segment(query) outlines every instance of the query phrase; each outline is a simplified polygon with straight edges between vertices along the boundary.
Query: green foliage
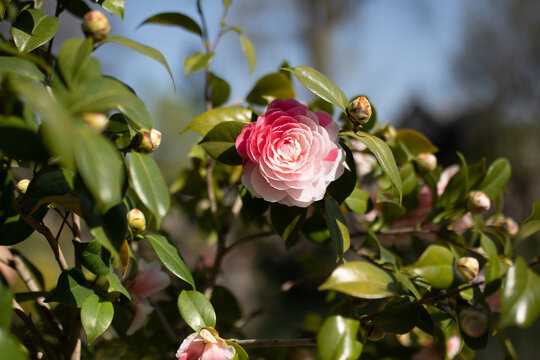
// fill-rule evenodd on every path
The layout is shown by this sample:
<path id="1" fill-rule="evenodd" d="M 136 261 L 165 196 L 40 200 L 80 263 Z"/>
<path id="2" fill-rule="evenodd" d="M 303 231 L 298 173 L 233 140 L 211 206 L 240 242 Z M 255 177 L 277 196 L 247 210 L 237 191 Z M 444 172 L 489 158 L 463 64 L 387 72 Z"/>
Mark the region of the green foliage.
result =
<path id="1" fill-rule="evenodd" d="M 223 163 L 230 165 L 242 165 L 242 160 L 236 151 L 235 144 L 236 139 L 246 124 L 244 122 L 236 121 L 227 121 L 225 122 L 219 123 L 207 133 L 199 143 L 208 154 L 213 158 Z"/>
<path id="2" fill-rule="evenodd" d="M 144 20 L 139 26 L 146 24 L 156 24 L 163 25 L 176 26 L 180 27 L 197 35 L 202 36 L 202 31 L 200 27 L 193 19 L 188 16 L 181 13 L 173 12 L 168 12 L 164 13 L 160 13 L 152 16 Z"/>
<path id="3" fill-rule="evenodd" d="M 190 271 L 178 252 L 178 251 L 164 236 L 156 235 L 148 235 L 147 238 L 150 242 L 156 253 L 166 267 L 176 276 L 190 284 L 195 289 L 195 283 Z"/>
<path id="4" fill-rule="evenodd" d="M 52 39 L 56 33 L 59 22 L 58 17 L 48 16 L 35 9 L 29 9 L 20 13 L 11 29 L 11 33 L 15 44 L 18 50 L 23 53 L 27 53 L 37 48 Z"/>
<path id="5" fill-rule="evenodd" d="M 295 97 L 295 92 L 289 79 L 284 74 L 277 72 L 279 73 L 273 73 L 266 75 L 259 79 L 253 88 L 247 96 L 246 100 L 252 103 L 260 105 L 265 105 L 269 103 L 274 99 L 286 99 Z"/>
<path id="6" fill-rule="evenodd" d="M 178 308 L 183 319 L 193 330 L 197 332 L 206 327 L 215 327 L 216 321 L 216 316 L 213 308 L 211 304 L 204 295 L 194 290 L 188 291 L 183 290 L 178 297 Z"/>
<path id="7" fill-rule="evenodd" d="M 440 288 L 449 288 L 452 284 L 454 280 L 454 269 L 453 265 L 454 259 L 452 252 L 443 246 L 435 245 L 431 245 L 425 250 L 416 262 L 409 267 L 410 271 L 420 276 L 433 286 Z"/>
<path id="8" fill-rule="evenodd" d="M 81 323 L 88 337 L 89 345 L 110 326 L 114 315 L 114 309 L 112 303 L 109 301 L 103 301 L 96 295 L 91 295 L 83 302 L 81 310 Z"/>
<path id="9" fill-rule="evenodd" d="M 360 324 L 358 320 L 337 315 L 328 317 L 323 324 L 319 332 L 317 344 L 319 357 L 323 360 L 351 360 L 358 359 L 363 349 L 363 343 L 357 339 L 358 335 L 361 331 Z"/>

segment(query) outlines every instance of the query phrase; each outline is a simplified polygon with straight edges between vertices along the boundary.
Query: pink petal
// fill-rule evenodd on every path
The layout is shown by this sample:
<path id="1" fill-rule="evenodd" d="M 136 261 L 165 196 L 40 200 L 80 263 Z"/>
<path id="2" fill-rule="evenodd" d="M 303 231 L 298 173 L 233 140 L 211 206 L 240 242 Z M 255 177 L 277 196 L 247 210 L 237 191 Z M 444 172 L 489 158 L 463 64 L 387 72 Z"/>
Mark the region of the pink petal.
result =
<path id="1" fill-rule="evenodd" d="M 137 331 L 144 325 L 147 315 L 153 311 L 153 307 L 148 304 L 149 303 L 143 302 L 138 302 L 135 306 L 135 313 L 132 321 L 126 333 L 128 335 L 133 335 Z"/>
<path id="2" fill-rule="evenodd" d="M 226 360 L 230 359 L 234 356 L 236 352 L 234 348 L 230 346 L 223 342 L 224 343 L 207 343 L 205 347 L 202 355 L 199 360 Z"/>

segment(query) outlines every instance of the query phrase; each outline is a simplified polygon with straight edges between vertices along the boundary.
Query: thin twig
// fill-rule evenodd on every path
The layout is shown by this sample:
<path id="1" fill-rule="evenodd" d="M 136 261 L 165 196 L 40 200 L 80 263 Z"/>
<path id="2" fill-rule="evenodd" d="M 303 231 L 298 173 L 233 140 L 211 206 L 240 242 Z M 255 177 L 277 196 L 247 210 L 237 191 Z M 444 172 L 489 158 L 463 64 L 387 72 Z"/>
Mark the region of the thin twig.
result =
<path id="1" fill-rule="evenodd" d="M 20 306 L 14 300 L 14 312 L 22 321 L 25 325 L 27 329 L 31 332 L 32 336 L 39 344 L 48 358 L 53 360 L 58 358 L 55 353 L 44 339 L 41 332 L 37 328 L 33 322 L 30 316 L 26 314 Z"/>
<path id="2" fill-rule="evenodd" d="M 313 346 L 317 346 L 317 340 L 314 336 L 313 338 L 295 339 L 227 339 L 243 347 L 290 347 Z"/>

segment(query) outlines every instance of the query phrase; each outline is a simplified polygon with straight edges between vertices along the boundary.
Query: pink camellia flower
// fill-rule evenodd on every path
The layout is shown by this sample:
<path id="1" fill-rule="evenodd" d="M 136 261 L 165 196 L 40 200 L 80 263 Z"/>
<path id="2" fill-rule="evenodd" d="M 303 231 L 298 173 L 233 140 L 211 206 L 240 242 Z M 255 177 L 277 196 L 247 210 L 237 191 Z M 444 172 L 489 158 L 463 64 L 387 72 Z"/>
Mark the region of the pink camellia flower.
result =
<path id="1" fill-rule="evenodd" d="M 212 328 L 203 328 L 200 332 L 189 335 L 182 343 L 175 356 L 180 360 L 227 360 L 235 357 L 236 351 L 233 346 L 228 345 L 224 340 L 220 338 L 216 330 Z"/>
<path id="2" fill-rule="evenodd" d="M 283 100 L 277 99 L 268 105 L 266 113 L 260 115 L 256 122 L 246 125 L 236 140 L 236 148 L 243 161 L 242 183 L 258 197 L 270 202 L 277 202 L 290 206 L 306 207 L 323 198 L 328 184 L 342 175 L 344 168 L 342 162 L 345 153 L 338 143 L 339 128 L 330 115 L 323 111 L 312 112 L 304 105 L 293 99 Z"/>
<path id="3" fill-rule="evenodd" d="M 138 263 L 137 273 L 127 288 L 132 297 L 132 306 L 135 312 L 134 317 L 126 333 L 127 335 L 131 335 L 141 328 L 145 321 L 147 315 L 153 311 L 153 308 L 148 301 L 147 298 L 151 295 L 165 288 L 169 285 L 170 281 L 169 275 L 162 271 L 159 262 L 155 261 L 148 263 L 141 259 Z"/>

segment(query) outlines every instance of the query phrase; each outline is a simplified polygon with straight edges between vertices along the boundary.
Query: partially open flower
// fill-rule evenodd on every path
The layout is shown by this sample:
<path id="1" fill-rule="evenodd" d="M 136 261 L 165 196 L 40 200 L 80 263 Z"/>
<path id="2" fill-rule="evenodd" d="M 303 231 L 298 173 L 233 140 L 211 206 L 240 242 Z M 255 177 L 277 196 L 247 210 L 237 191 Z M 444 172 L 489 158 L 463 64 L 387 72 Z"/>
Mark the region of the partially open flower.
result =
<path id="1" fill-rule="evenodd" d="M 470 191 L 468 197 L 468 207 L 471 212 L 478 214 L 483 213 L 489 210 L 491 205 L 490 200 L 484 192 L 480 191 Z"/>
<path id="2" fill-rule="evenodd" d="M 418 154 L 416 158 L 418 166 L 420 169 L 425 171 L 430 172 L 435 170 L 437 166 L 437 159 L 435 155 L 425 152 L 427 153 L 422 153 Z"/>
<path id="3" fill-rule="evenodd" d="M 367 98 L 363 96 L 357 98 L 350 102 L 348 109 L 348 114 L 349 119 L 355 126 L 362 125 L 368 122 L 372 114 L 372 109 L 370 104 Z"/>
<path id="4" fill-rule="evenodd" d="M 87 113 L 82 113 L 81 117 L 90 128 L 98 132 L 100 132 L 104 130 L 107 126 L 109 121 L 107 115 L 103 113 L 100 113 L 91 112 Z"/>
<path id="5" fill-rule="evenodd" d="M 236 353 L 234 347 L 229 345 L 221 338 L 216 330 L 212 328 L 203 328 L 200 332 L 189 335 L 182 343 L 175 356 L 180 360 L 228 360 L 234 357 Z"/>
<path id="6" fill-rule="evenodd" d="M 23 179 L 18 182 L 17 181 L 16 187 L 21 194 L 25 194 L 29 185 L 30 181 L 29 179 Z"/>
<path id="7" fill-rule="evenodd" d="M 108 34 L 110 30 L 110 24 L 106 16 L 101 12 L 97 10 L 93 10 L 88 12 L 84 16 L 82 26 L 83 31 L 87 37 L 92 37 L 94 40 L 99 41 L 103 40 Z"/>
<path id="8" fill-rule="evenodd" d="M 156 150 L 159 146 L 161 142 L 161 132 L 155 129 L 147 130 L 149 129 L 141 129 L 137 135 L 138 139 L 138 150 L 146 153 L 150 153 Z"/>
<path id="9" fill-rule="evenodd" d="M 474 279 L 478 275 L 479 269 L 479 263 L 477 259 L 473 257 L 461 257 L 457 262 L 457 267 L 460 273 L 466 281 L 470 281 Z"/>
<path id="10" fill-rule="evenodd" d="M 490 322 L 488 316 L 484 310 L 480 308 L 476 307 L 470 307 L 462 310 L 459 314 L 459 322 L 461 330 L 467 335 L 473 338 L 478 338 L 484 335 L 488 331 Z"/>
<path id="11" fill-rule="evenodd" d="M 133 208 L 135 209 L 130 210 L 127 215 L 128 224 L 131 230 L 135 232 L 135 233 L 139 233 L 145 231 L 146 227 L 146 222 L 144 214 L 139 209 Z"/>

